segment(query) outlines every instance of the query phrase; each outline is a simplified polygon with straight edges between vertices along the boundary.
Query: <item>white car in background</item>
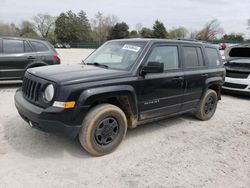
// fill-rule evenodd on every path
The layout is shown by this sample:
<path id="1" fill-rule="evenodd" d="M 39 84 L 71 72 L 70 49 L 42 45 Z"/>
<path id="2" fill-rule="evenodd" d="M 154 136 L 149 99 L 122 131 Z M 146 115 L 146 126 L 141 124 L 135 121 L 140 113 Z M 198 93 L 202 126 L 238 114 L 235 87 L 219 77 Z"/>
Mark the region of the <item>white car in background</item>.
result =
<path id="1" fill-rule="evenodd" d="M 226 63 L 224 64 L 226 69 L 226 77 L 225 82 L 223 86 L 223 90 L 226 91 L 233 93 L 237 93 L 246 94 L 250 96 L 250 44 L 242 44 L 240 45 L 232 46 L 226 49 L 224 55 L 225 55 Z"/>

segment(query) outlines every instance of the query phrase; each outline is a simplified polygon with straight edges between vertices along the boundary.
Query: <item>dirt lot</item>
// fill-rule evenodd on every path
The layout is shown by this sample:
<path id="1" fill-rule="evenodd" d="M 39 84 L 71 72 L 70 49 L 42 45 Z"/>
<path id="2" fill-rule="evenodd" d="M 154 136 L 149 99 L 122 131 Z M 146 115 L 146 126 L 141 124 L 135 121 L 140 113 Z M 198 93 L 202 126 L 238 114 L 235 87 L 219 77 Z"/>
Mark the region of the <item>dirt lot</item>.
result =
<path id="1" fill-rule="evenodd" d="M 136 129 L 129 130 L 126 138 L 118 149 L 112 154 L 97 158 L 89 156 L 76 141 L 68 139 L 62 136 L 45 133 L 30 128 L 19 116 L 15 108 L 13 99 L 16 88 L 20 87 L 20 84 L 0 84 L 0 187 L 133 187 L 219 187 L 223 188 L 250 187 L 250 98 L 223 95 L 223 99 L 219 104 L 216 114 L 210 121 L 204 122 L 198 121 L 191 115 L 187 115 L 141 126 Z M 59 50 L 63 63 L 70 62 L 75 63 L 79 61 L 91 51 L 84 50 Z"/>

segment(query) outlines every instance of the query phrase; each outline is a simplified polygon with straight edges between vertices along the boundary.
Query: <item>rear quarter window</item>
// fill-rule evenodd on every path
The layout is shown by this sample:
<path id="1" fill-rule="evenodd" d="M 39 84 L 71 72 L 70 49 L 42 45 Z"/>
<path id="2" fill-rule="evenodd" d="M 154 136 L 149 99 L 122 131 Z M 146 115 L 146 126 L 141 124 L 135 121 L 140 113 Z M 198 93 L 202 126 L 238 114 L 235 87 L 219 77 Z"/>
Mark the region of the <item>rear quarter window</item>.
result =
<path id="1" fill-rule="evenodd" d="M 218 49 L 212 48 L 210 48 L 206 47 L 206 49 L 205 47 L 208 58 L 208 62 L 210 67 L 216 67 L 221 65 L 221 62 L 219 54 L 217 50 Z"/>
<path id="2" fill-rule="evenodd" d="M 40 42 L 34 41 L 30 41 L 30 42 L 34 49 L 38 52 L 49 51 L 49 48 L 44 44 Z"/>

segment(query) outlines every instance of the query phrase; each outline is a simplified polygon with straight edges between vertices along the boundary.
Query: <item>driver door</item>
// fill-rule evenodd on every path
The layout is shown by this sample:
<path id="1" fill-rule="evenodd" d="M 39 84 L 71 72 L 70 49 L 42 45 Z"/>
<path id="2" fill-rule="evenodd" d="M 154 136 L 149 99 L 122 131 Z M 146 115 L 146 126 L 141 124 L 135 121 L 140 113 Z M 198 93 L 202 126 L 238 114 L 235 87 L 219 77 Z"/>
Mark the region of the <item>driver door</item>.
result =
<path id="1" fill-rule="evenodd" d="M 139 92 L 139 98 L 138 96 L 140 115 L 140 120 L 144 120 L 158 117 L 165 116 L 179 112 L 181 108 L 183 95 L 184 91 L 184 74 L 181 66 L 179 52 L 181 48 L 177 45 L 172 45 L 168 43 L 161 43 L 153 46 L 149 55 L 146 59 L 145 65 L 146 64 L 153 61 L 162 62 L 164 65 L 164 73 L 148 73 L 141 79 L 138 94 Z"/>

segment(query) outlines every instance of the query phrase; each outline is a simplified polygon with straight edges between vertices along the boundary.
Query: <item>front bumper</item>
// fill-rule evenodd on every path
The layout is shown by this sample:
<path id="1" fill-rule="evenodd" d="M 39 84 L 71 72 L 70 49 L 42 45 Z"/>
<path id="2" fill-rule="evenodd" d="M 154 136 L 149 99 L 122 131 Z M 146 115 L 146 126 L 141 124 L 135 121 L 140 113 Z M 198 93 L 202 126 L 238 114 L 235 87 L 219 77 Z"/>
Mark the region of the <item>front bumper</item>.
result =
<path id="1" fill-rule="evenodd" d="M 240 93 L 248 95 L 250 95 L 250 75 L 248 78 L 244 79 L 238 78 L 234 78 L 226 77 L 225 82 L 225 83 L 222 87 L 223 90 L 226 91 L 233 93 Z"/>
<path id="2" fill-rule="evenodd" d="M 18 90 L 15 95 L 15 105 L 20 115 L 25 121 L 29 123 L 32 128 L 35 128 L 45 132 L 51 132 L 62 133 L 72 138 L 75 138 L 78 134 L 80 130 L 81 126 L 82 125 L 73 125 L 65 124 L 64 122 L 60 121 L 60 116 L 65 114 L 65 110 L 60 108 L 55 107 L 51 107 L 44 109 L 34 105 L 29 102 L 23 97 L 22 92 L 23 91 Z M 67 116 L 71 116 L 70 112 Z"/>

